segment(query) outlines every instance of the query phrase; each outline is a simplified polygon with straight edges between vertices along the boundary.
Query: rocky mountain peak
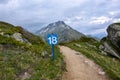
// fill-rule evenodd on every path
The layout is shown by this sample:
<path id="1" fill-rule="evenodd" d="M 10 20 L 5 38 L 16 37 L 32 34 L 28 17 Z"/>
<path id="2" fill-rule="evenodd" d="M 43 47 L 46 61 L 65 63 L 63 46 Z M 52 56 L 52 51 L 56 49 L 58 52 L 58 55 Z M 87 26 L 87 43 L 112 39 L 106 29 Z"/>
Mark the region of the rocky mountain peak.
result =
<path id="1" fill-rule="evenodd" d="M 73 29 L 63 21 L 56 21 L 58 22 L 51 23 L 46 27 L 45 27 L 35 33 L 40 36 L 45 40 L 46 40 L 47 33 L 48 34 L 49 34 L 53 33 L 58 34 L 59 38 L 59 42 L 63 42 L 62 41 L 66 42 L 67 41 L 79 39 L 83 36 L 86 36 L 81 33 Z"/>
<path id="2" fill-rule="evenodd" d="M 47 28 L 60 27 L 66 28 L 70 28 L 67 24 L 66 25 L 64 21 L 56 21 L 58 22 L 50 23 L 47 27 Z"/>
<path id="3" fill-rule="evenodd" d="M 57 24 L 65 24 L 64 21 L 56 21 L 58 22 L 54 22 Z"/>

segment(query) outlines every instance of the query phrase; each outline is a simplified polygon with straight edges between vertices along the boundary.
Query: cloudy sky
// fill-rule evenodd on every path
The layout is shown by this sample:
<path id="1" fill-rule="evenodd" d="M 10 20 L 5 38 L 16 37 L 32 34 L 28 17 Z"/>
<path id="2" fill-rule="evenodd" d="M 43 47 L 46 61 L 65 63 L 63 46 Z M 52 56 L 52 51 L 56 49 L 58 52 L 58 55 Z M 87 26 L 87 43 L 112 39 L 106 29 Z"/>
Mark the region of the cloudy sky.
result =
<path id="1" fill-rule="evenodd" d="M 52 22 L 55 22 L 59 20 L 64 21 L 65 21 L 65 23 L 69 25 L 73 28 L 83 33 L 88 35 L 92 35 L 98 37 L 104 36 L 106 33 L 106 29 L 108 25 L 114 22 L 120 22 L 120 1 L 118 0 L 0 0 L 0 21 L 5 21 L 13 24 L 22 26 L 26 29 L 33 32 L 40 29 L 40 28 L 45 26 Z"/>

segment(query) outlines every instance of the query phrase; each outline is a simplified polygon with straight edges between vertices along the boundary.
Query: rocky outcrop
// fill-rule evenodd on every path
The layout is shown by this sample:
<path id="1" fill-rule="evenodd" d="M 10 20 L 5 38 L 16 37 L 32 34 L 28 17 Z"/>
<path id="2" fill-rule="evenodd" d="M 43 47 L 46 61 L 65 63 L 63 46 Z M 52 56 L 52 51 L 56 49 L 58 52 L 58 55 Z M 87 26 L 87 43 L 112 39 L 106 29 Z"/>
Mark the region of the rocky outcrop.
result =
<path id="1" fill-rule="evenodd" d="M 120 48 L 120 23 L 116 23 L 112 24 L 107 28 L 108 36 L 107 38 L 112 41 L 112 42 L 116 47 Z"/>
<path id="2" fill-rule="evenodd" d="M 111 24 L 107 29 L 108 36 L 104 38 L 101 40 L 103 44 L 103 46 L 102 50 L 109 54 L 114 56 L 120 59 L 120 23 L 113 23 L 115 24 Z"/>
<path id="3" fill-rule="evenodd" d="M 103 48 L 104 52 L 106 52 L 107 53 L 120 59 L 120 57 L 116 50 L 111 46 L 109 46 L 111 45 L 106 42 L 103 43 L 104 47 Z"/>
<path id="4" fill-rule="evenodd" d="M 17 33 L 17 32 L 13 34 L 12 37 L 18 41 L 27 43 L 31 45 L 31 44 L 27 39 L 23 38 L 22 39 L 22 34 L 21 33 Z"/>
<path id="5" fill-rule="evenodd" d="M 14 33 L 13 36 L 13 38 L 17 40 L 17 41 L 24 42 L 24 39 L 23 39 L 21 34 L 19 33 Z"/>

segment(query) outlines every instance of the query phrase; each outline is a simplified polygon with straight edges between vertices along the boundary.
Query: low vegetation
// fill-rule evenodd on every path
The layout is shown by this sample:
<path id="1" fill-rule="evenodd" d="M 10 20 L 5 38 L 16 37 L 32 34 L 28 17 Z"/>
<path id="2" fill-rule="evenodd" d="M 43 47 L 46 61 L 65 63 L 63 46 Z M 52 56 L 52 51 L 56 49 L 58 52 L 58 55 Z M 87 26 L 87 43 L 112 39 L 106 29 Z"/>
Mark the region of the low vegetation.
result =
<path id="1" fill-rule="evenodd" d="M 65 44 L 65 43 L 63 44 L 75 50 L 80 52 L 86 56 L 91 59 L 102 67 L 110 77 L 114 80 L 120 80 L 120 60 L 117 59 L 113 57 L 106 55 L 102 55 L 100 49 L 99 51 L 99 46 L 101 43 L 95 40 L 95 39 L 83 37 L 82 39 L 75 41 L 70 42 Z"/>
<path id="2" fill-rule="evenodd" d="M 63 57 L 60 53 L 59 50 L 60 49 L 56 47 L 55 52 L 55 59 L 54 62 L 51 58 L 51 47 L 46 45 L 46 43 L 42 41 L 42 39 L 37 36 L 36 36 L 32 34 L 27 31 L 26 31 L 20 27 L 16 27 L 10 24 L 4 22 L 0 22 L 0 57 L 0 80 L 19 80 L 23 79 L 28 80 L 61 80 L 62 73 L 64 69 Z M 32 45 L 22 42 L 18 41 L 11 37 L 15 32 L 19 33 L 21 33 L 23 38 L 27 39 L 31 44 Z"/>

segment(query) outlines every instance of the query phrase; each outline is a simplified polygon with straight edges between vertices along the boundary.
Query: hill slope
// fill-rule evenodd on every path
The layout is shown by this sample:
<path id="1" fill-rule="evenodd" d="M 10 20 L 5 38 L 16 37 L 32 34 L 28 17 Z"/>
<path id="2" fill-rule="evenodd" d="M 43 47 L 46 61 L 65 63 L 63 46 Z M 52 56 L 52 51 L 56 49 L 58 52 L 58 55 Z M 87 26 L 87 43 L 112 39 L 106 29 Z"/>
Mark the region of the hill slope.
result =
<path id="1" fill-rule="evenodd" d="M 51 54 L 50 47 L 47 46 L 45 42 L 42 41 L 40 37 L 36 36 L 25 30 L 21 27 L 17 27 L 11 24 L 4 22 L 0 22 L 0 79 L 3 80 L 26 80 L 24 79 L 33 80 L 43 80 L 41 79 L 51 80 L 60 79 L 61 77 L 62 72 L 61 68 L 62 64 L 62 57 L 59 53 L 59 51 L 56 47 L 56 58 L 54 63 L 51 59 Z"/>
<path id="2" fill-rule="evenodd" d="M 86 36 L 85 35 L 73 29 L 62 21 L 59 21 L 57 22 L 49 24 L 47 27 L 45 27 L 35 33 L 37 34 L 43 38 L 45 41 L 46 39 L 47 34 L 49 34 L 53 33 L 58 34 L 59 38 L 59 42 L 65 42 L 78 39 L 82 37 L 82 36 Z"/>

